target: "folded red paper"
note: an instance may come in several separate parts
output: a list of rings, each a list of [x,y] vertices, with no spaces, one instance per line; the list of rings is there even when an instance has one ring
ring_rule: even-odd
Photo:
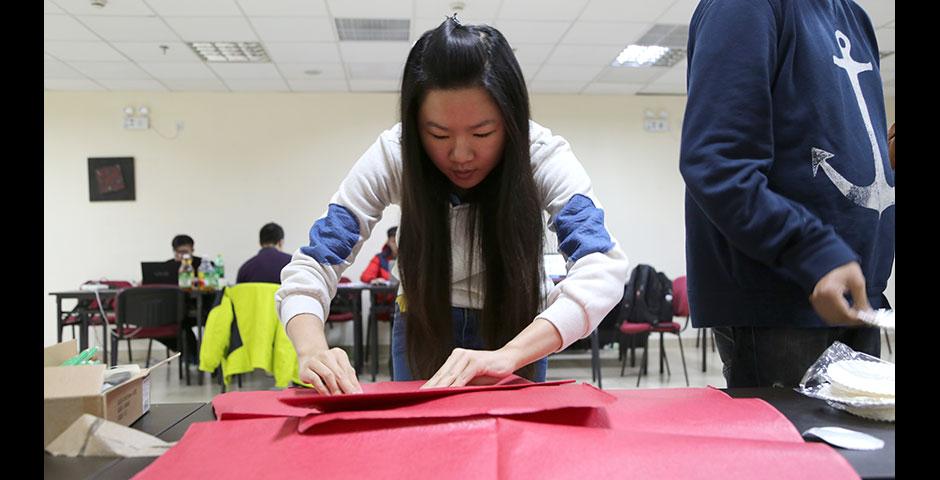
[[[782,441],[766,441],[617,430],[529,422],[496,417],[471,417],[454,420],[415,419],[410,425],[375,419],[375,428],[361,430],[352,422],[332,422],[313,434],[297,434],[299,418],[266,418],[193,424],[178,444],[137,475],[136,479],[190,478],[276,478],[280,480],[307,478],[388,478],[429,479],[602,478],[765,479],[814,477],[835,480],[859,478],[846,461],[826,444]]]
[[[480,390],[464,392],[459,395],[451,395],[403,405],[393,405],[383,409],[328,412],[309,415],[300,422],[299,431],[305,432],[316,426],[340,420],[439,418],[451,418],[484,415],[502,416],[519,415],[570,408],[597,408],[612,404],[616,401],[615,397],[602,391],[591,385],[569,383],[557,385],[543,385],[539,388],[526,388],[510,390]]]
[[[419,389],[425,382],[421,381],[403,382],[387,382],[363,385],[364,392],[360,394],[322,395],[308,389],[301,390],[295,389],[292,395],[278,397],[279,401],[291,406],[315,408],[322,412],[383,409],[393,406],[419,402],[441,397],[476,392],[545,387],[575,382],[572,380],[564,380],[535,383],[517,377],[507,379],[495,385]]]

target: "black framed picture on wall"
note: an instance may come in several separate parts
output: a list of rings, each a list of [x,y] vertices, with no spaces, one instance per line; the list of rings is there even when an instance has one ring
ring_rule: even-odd
[[[90,201],[135,201],[135,190],[134,157],[88,157],[88,172]]]

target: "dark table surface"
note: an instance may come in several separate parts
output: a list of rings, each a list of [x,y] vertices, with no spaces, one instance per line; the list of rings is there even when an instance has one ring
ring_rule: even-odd
[[[864,419],[830,407],[824,401],[807,397],[788,389],[754,388],[750,389],[724,389],[733,398],[761,398],[776,408],[789,419],[800,433],[812,427],[837,426],[867,433],[885,441],[885,448],[875,451],[854,451],[835,448],[852,466],[861,477],[867,479],[895,479],[895,424]],[[73,458],[57,457],[44,453],[44,478],[51,479],[93,478],[98,479],[128,479],[151,464],[157,457],[129,458],[125,459],[93,457]],[[211,403],[187,403],[183,404],[154,404],[149,412],[131,426],[166,441],[176,441],[181,439],[191,423],[216,420]]]

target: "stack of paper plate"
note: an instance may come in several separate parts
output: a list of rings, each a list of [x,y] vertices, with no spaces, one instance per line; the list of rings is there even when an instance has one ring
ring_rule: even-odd
[[[895,365],[891,363],[862,360],[841,360],[829,365],[826,373],[830,383],[822,385],[817,392],[818,396],[829,401],[831,405],[862,417],[886,421],[895,421]]]

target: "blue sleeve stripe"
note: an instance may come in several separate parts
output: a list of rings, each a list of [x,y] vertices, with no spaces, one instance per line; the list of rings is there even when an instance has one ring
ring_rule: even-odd
[[[591,199],[581,194],[575,194],[557,215],[554,222],[558,238],[560,251],[566,255],[569,261],[576,261],[592,253],[606,253],[614,246],[604,225],[604,211],[596,207]]]
[[[320,264],[337,265],[342,263],[349,257],[360,238],[358,221],[347,208],[336,204],[330,204],[326,216],[316,221],[311,228],[309,233],[310,245],[299,249],[305,254],[316,259]]]

